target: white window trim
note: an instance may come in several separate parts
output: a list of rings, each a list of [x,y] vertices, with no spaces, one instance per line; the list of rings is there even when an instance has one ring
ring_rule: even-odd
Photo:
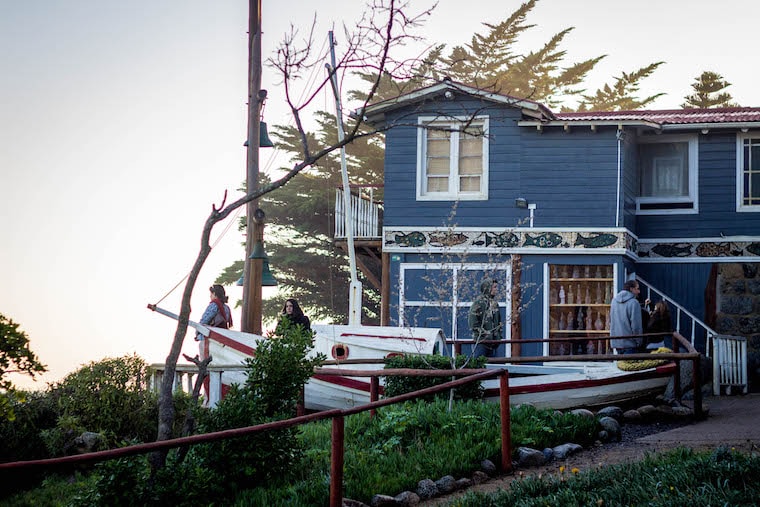
[[[743,183],[744,182],[743,173],[744,152],[743,147],[744,140],[749,138],[760,139],[760,132],[750,132],[746,133],[741,133],[737,135],[737,148],[736,165],[736,212],[760,212],[760,205],[743,205]]]
[[[636,197],[636,215],[645,215],[684,214],[695,214],[699,212],[698,201],[698,193],[699,153],[698,136],[694,135],[676,135],[674,136],[662,135],[655,138],[639,139],[639,144],[670,143],[688,142],[689,165],[688,169],[689,185],[689,195],[682,197]],[[667,204],[670,203],[693,203],[693,207],[688,209],[640,209],[641,204]],[[640,160],[639,162],[639,178],[641,178]]]
[[[489,164],[489,117],[484,115],[474,116],[475,117],[461,116],[423,116],[418,118],[417,155],[417,170],[416,199],[420,201],[482,200],[488,200]],[[426,193],[425,189],[426,185],[426,169],[427,129],[421,126],[430,123],[434,123],[440,125],[448,123],[452,131],[452,138],[450,156],[449,191],[445,192]],[[462,124],[467,122],[482,125],[484,132],[482,147],[482,155],[483,171],[481,177],[480,192],[464,193],[459,191],[459,175],[453,162],[459,160],[459,133],[458,129]]]
[[[480,270],[491,271],[503,271],[505,276],[498,280],[501,287],[512,288],[512,266],[510,262],[498,263],[466,263],[462,264],[456,263],[405,263],[401,262],[399,268],[399,292],[398,296],[399,322],[401,326],[406,325],[406,311],[411,308],[418,307],[441,307],[450,308],[452,312],[451,328],[442,330],[453,340],[468,339],[470,337],[459,338],[456,316],[456,308],[469,308],[473,301],[461,301],[457,289],[459,285],[458,280],[460,271]],[[427,270],[425,269],[452,270],[452,302],[436,302],[409,300],[405,299],[405,271],[410,270]],[[504,308],[506,316],[504,322],[505,334],[504,339],[512,340],[512,290],[505,290],[505,299],[498,302],[499,307]],[[506,345],[506,357],[511,357],[511,346]]]

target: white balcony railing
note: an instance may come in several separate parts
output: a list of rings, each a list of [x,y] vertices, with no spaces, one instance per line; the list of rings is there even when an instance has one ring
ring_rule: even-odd
[[[360,188],[358,195],[353,193],[351,194],[350,203],[353,228],[353,237],[356,239],[376,239],[380,237],[380,220],[382,204],[374,201],[373,187]],[[335,208],[335,239],[341,239],[346,238],[345,213],[345,203],[342,189],[338,189],[336,193]]]

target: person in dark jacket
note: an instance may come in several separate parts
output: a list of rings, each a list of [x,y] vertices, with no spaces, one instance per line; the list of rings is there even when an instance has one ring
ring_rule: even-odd
[[[495,279],[485,278],[480,285],[480,294],[472,304],[468,317],[468,322],[472,335],[472,339],[477,341],[473,352],[473,357],[485,356],[492,357],[499,344],[486,344],[481,342],[485,340],[502,340],[502,328],[501,315],[496,297],[498,290],[498,284]]]
[[[638,299],[640,289],[637,280],[629,280],[624,283],[623,289],[613,298],[610,310],[610,336],[622,338],[611,339],[611,346],[620,354],[629,354],[641,351],[643,344],[643,338],[639,335],[643,334],[642,317],[642,309]]]
[[[286,300],[280,318],[280,323],[287,319],[292,325],[299,325],[307,330],[311,330],[310,320],[303,312],[296,299],[291,298]]]

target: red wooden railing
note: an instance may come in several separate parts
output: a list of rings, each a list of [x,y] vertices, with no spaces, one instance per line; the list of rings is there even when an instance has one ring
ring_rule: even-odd
[[[336,409],[253,426],[136,445],[115,449],[72,456],[39,460],[0,463],[0,471],[51,467],[63,465],[96,462],[195,444],[251,435],[262,432],[281,429],[323,419],[332,419],[331,466],[330,507],[342,506],[344,450],[344,420],[346,416],[395,404],[440,392],[472,382],[484,380],[495,377],[500,377],[501,459],[500,470],[503,474],[512,470],[509,410],[508,370],[460,370],[423,370],[426,376],[467,376],[446,383],[390,398],[374,401],[368,404],[348,409]],[[376,378],[381,376],[402,375],[410,376],[410,370],[389,370],[361,371],[362,375]]]

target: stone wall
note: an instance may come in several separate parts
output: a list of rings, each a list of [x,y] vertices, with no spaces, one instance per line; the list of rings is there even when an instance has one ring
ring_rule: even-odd
[[[755,391],[760,390],[760,263],[720,263],[718,267],[716,297],[715,329],[718,333],[746,337],[748,341],[748,367],[750,390]]]

